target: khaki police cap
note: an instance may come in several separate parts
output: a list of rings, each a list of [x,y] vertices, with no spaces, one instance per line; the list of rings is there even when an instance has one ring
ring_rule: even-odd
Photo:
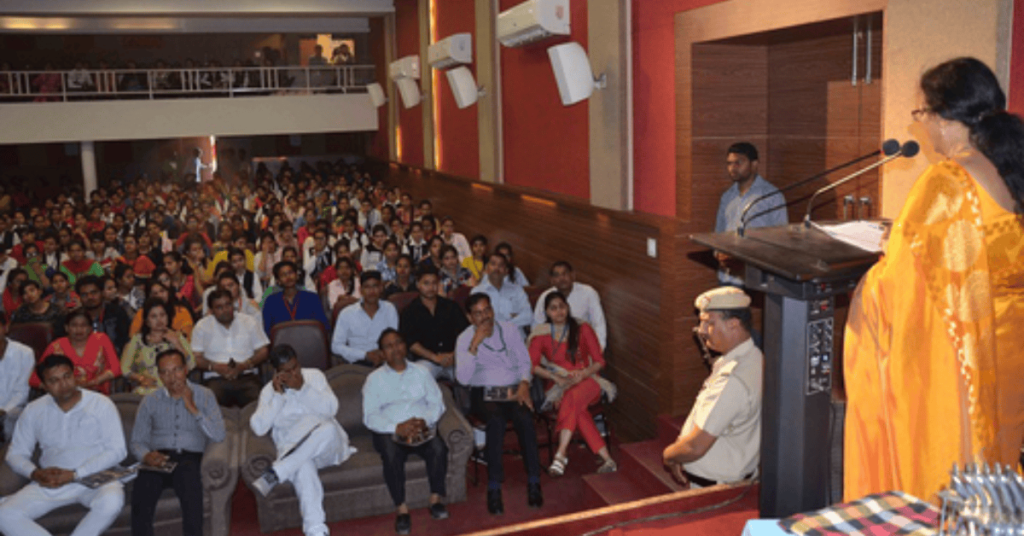
[[[722,286],[705,292],[696,298],[695,303],[695,307],[701,311],[731,309],[741,309],[749,307],[751,299],[744,291],[736,287],[726,286]]]

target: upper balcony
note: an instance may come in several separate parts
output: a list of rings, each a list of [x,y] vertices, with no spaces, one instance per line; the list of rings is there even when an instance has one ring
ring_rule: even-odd
[[[365,85],[375,79],[373,65],[340,65],[264,67],[204,67],[51,71],[0,71],[0,135],[0,144],[172,138],[210,135],[225,136],[332,132],[376,131],[378,127],[378,114],[365,91]]]

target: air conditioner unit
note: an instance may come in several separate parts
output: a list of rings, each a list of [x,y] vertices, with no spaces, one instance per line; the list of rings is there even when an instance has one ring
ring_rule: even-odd
[[[553,35],[570,35],[570,25],[569,0],[528,0],[516,6],[499,14],[497,22],[497,37],[501,44],[507,47],[517,47],[543,39]]]
[[[398,88],[399,92],[404,108],[409,109],[416,106],[420,103],[421,99],[420,87],[416,80],[409,78],[402,78],[395,81]]]
[[[383,87],[378,83],[374,82],[367,85],[366,88],[369,96],[374,106],[378,108],[384,105],[387,100]]]
[[[419,57],[415,55],[411,55],[399,59],[391,63],[389,67],[389,75],[391,79],[396,81],[403,78],[420,79],[420,68]]]
[[[443,69],[460,64],[468,64],[472,62],[472,39],[470,33],[458,33],[450,36],[430,45],[428,49],[428,61],[431,67],[435,69]]]

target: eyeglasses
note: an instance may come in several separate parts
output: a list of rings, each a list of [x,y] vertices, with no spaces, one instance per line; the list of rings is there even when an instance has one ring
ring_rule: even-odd
[[[911,115],[914,121],[920,122],[928,114],[932,113],[932,110],[928,108],[919,108],[911,111]]]

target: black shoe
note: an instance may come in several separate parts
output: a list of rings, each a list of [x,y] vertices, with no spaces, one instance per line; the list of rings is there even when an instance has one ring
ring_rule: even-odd
[[[433,519],[440,520],[446,519],[449,517],[449,513],[444,504],[440,502],[429,505],[429,511]]]
[[[502,497],[500,489],[488,490],[487,499],[488,512],[493,515],[500,515],[504,513]]]
[[[411,530],[411,518],[410,514],[406,513],[407,514],[398,514],[396,518],[395,525],[395,529],[396,533],[402,535],[406,535],[410,534]]]
[[[528,507],[539,508],[543,506],[543,497],[539,483],[529,483],[527,492],[528,496]]]

